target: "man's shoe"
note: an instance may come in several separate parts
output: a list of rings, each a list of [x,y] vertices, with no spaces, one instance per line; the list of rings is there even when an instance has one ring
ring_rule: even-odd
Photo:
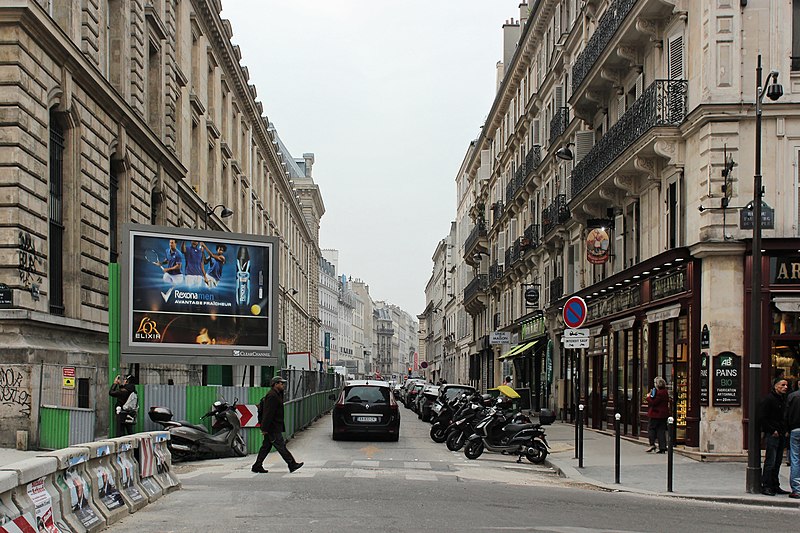
[[[790,491],[787,491],[779,487],[775,489],[774,489],[776,494],[782,495],[786,495],[790,494]]]
[[[268,470],[263,468],[263,466],[255,466],[251,467],[251,472],[256,473],[268,473]]]
[[[290,473],[291,473],[297,470],[303,466],[305,464],[302,462],[298,462],[300,463],[296,463],[293,465],[289,466],[289,469]]]
[[[775,496],[776,494],[775,490],[771,488],[763,488],[761,492],[762,492],[762,494],[770,496]]]
[[[796,499],[800,499],[800,494],[792,492],[788,495],[790,499],[791,498]]]

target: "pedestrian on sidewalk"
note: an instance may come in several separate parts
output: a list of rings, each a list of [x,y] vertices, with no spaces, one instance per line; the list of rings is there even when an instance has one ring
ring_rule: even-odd
[[[790,475],[789,479],[791,492],[789,498],[800,499],[800,391],[795,386],[795,391],[788,395],[786,403],[786,428],[789,433],[789,447],[790,469]]]
[[[133,431],[138,408],[138,402],[135,391],[136,378],[131,374],[125,376],[124,380],[118,374],[115,378],[109,392],[109,396],[115,398],[116,436],[131,435]]]
[[[772,390],[761,400],[758,415],[758,421],[763,436],[766,453],[763,466],[761,482],[762,488],[762,494],[773,496],[777,494],[790,494],[779,486],[779,471],[786,443],[786,435],[787,431],[785,417],[787,380],[783,378],[774,378]]]
[[[647,415],[649,420],[648,425],[648,437],[650,446],[646,451],[649,453],[656,452],[661,454],[666,453],[667,448],[666,439],[666,432],[667,420],[670,414],[669,407],[669,395],[666,382],[661,376],[654,378],[654,387],[647,396],[648,410]],[[656,439],[658,442],[658,450],[656,451]]]
[[[271,381],[271,389],[259,404],[259,421],[263,438],[263,442],[251,471],[257,473],[268,473],[263,467],[263,461],[274,446],[287,465],[291,473],[303,466],[304,462],[297,462],[286,446],[286,442],[282,434],[285,430],[284,417],[284,389],[286,380],[279,376],[274,376]]]

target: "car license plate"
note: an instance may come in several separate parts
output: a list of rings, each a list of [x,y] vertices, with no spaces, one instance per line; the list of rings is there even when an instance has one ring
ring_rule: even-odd
[[[373,423],[378,421],[378,418],[374,416],[356,416],[355,418],[357,422],[360,422]]]

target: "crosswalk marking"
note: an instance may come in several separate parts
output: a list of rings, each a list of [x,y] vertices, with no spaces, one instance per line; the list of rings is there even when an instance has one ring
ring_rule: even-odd
[[[353,461],[352,462],[352,466],[357,467],[373,467],[377,468],[380,464],[380,461],[360,460],[355,460]]]
[[[411,481],[438,481],[439,477],[436,474],[421,472],[412,473],[406,474],[405,479]]]
[[[416,469],[427,470],[431,469],[431,462],[405,461],[403,466],[407,469]]]
[[[376,472],[374,471],[352,470],[344,474],[346,478],[367,478],[372,479],[376,478]]]

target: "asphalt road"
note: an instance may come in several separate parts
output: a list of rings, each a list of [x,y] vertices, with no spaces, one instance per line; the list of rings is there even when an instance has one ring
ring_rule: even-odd
[[[410,532],[417,530],[457,531],[614,532],[653,531],[744,532],[790,530],[797,525],[797,510],[715,503],[603,491],[560,478],[549,468],[528,463],[516,464],[514,457],[486,454],[474,462],[429,440],[429,425],[418,420],[415,414],[401,407],[402,419],[400,442],[331,441],[331,416],[325,416],[290,442],[288,447],[305,466],[292,474],[274,451],[266,461],[269,474],[253,474],[249,470],[254,457],[196,462],[173,467],[184,487],[108,528],[112,533],[135,532],[348,531]]]

